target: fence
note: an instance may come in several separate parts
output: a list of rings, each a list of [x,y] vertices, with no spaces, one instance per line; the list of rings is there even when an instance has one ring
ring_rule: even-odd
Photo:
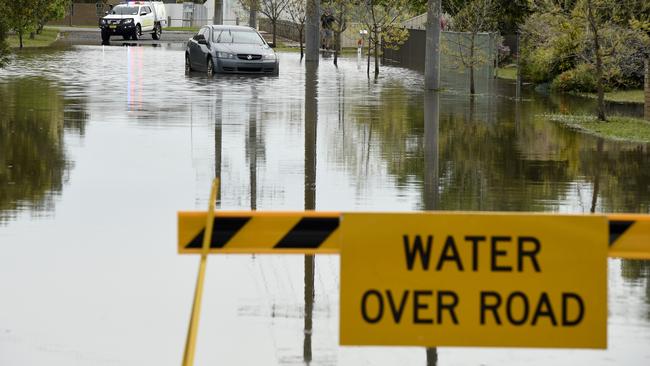
[[[299,34],[297,29],[295,23],[287,20],[278,20],[276,24],[276,32],[277,36],[297,42],[299,42]],[[357,42],[359,37],[358,33],[361,25],[354,23],[350,23],[347,28],[346,31],[341,34],[341,44],[343,48],[353,48],[357,47]],[[272,26],[271,21],[267,18],[261,17],[263,18],[258,18],[258,23],[259,29],[272,35]]]
[[[426,33],[424,30],[408,29],[409,35],[408,40],[397,49],[384,48],[383,53],[383,57],[385,61],[397,63],[405,67],[420,71],[424,71],[424,66],[426,47]],[[471,33],[442,31],[441,34],[441,69],[458,69],[463,68],[463,63],[469,63],[469,55],[472,39]],[[493,73],[494,60],[496,59],[498,46],[495,33],[477,33],[474,37],[474,53],[475,63],[488,68],[487,73]]]

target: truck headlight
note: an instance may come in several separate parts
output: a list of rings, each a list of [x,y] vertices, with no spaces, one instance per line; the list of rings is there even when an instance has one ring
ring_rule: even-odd
[[[127,24],[133,23],[133,19],[131,18],[126,18],[128,19],[124,19],[123,18],[122,23]]]
[[[263,57],[263,59],[268,60],[275,60],[276,58],[276,54],[274,53],[268,53],[270,54],[265,54]]]
[[[105,25],[107,22],[105,19],[100,19],[100,24]]]
[[[221,52],[217,51],[216,54],[217,58],[228,59],[234,59],[235,57],[235,55],[231,53],[225,52]]]

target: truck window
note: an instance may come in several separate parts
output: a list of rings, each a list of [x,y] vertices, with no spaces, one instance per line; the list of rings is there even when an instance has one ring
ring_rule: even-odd
[[[138,13],[138,9],[139,9],[136,5],[136,7],[129,6],[119,5],[114,7],[111,13],[111,14],[118,15],[137,15]]]

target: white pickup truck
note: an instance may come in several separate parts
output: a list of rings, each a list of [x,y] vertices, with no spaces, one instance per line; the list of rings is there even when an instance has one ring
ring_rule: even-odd
[[[130,39],[137,40],[142,37],[143,33],[151,33],[154,40],[160,39],[163,26],[166,26],[167,21],[165,8],[162,1],[133,1],[117,5],[110,10],[99,22],[99,26],[101,30],[102,42],[108,43],[112,35],[121,35],[125,40]]]

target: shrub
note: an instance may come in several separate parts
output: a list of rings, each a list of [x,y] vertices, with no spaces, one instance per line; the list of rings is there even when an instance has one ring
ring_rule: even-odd
[[[588,64],[580,64],[575,68],[564,72],[554,78],[550,87],[554,90],[561,91],[596,92],[597,82],[594,68]]]

